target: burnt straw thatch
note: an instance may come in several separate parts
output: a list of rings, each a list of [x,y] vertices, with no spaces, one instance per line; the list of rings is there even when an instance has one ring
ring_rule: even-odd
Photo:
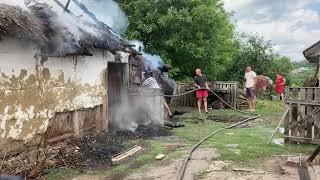
[[[319,71],[320,65],[319,61],[320,59],[320,41],[317,42],[305,50],[303,52],[304,57],[311,63],[316,64],[316,71],[315,75],[309,78],[305,81],[303,86],[306,87],[319,87],[319,78],[318,74],[320,73]]]
[[[76,27],[77,35],[73,34],[70,28],[59,22],[59,16],[54,12],[51,9],[47,4],[38,4],[28,7],[29,11],[24,10],[19,7],[0,3],[0,41],[6,39],[16,39],[23,42],[32,43],[38,46],[41,50],[41,55],[56,56],[62,56],[78,54],[86,54],[90,48],[100,48],[108,50],[114,54],[118,51],[124,51],[128,52],[133,51],[126,43],[115,35],[107,26],[103,27],[92,23],[84,22],[78,23],[82,25],[74,27],[70,27],[74,30]],[[74,18],[74,22],[79,22],[82,20],[70,16],[70,18]],[[86,31],[87,28],[95,32],[94,33]],[[85,28],[83,28],[85,23]]]

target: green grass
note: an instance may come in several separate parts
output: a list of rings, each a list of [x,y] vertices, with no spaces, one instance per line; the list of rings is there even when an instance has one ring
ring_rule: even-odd
[[[53,168],[49,170],[48,171],[46,175],[45,175],[44,179],[49,180],[66,179],[68,179],[75,176],[81,174],[77,171],[69,168]]]
[[[165,150],[163,146],[163,141],[149,140],[148,142],[144,142],[144,144],[148,143],[149,144],[148,149],[144,151],[141,155],[131,160],[127,163],[117,165],[109,170],[105,172],[97,172],[94,174],[101,175],[102,175],[106,177],[114,177],[116,178],[123,175],[132,173],[133,172],[141,172],[148,169],[148,168],[156,162],[154,157],[161,153],[165,154]]]
[[[282,102],[263,100],[257,102],[257,112],[261,114],[262,118],[250,123],[250,126],[245,128],[237,128],[226,130],[216,135],[203,143],[202,147],[208,147],[217,148],[222,156],[218,159],[233,161],[233,162],[246,165],[251,166],[267,157],[274,155],[305,153],[310,153],[314,149],[314,145],[290,145],[286,144],[283,146],[277,145],[272,143],[268,145],[269,138],[277,125],[282,115],[285,110],[285,106]],[[186,128],[176,129],[174,131],[176,135],[183,138],[187,144],[193,144],[210,133],[223,127],[227,126],[227,124],[215,122],[208,120],[204,123],[200,123],[196,125],[189,122],[196,121],[196,113],[194,114],[189,114],[185,116],[187,124]],[[241,152],[239,156],[226,147],[225,144],[239,144],[238,148]],[[217,111],[212,111],[212,116],[224,114],[228,116],[235,113],[228,110],[221,110]],[[277,133],[275,138],[282,138],[281,134]],[[233,132],[233,135],[228,134]]]

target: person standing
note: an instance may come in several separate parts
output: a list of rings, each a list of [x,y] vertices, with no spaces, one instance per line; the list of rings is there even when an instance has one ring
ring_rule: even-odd
[[[194,78],[194,86],[197,87],[196,94],[198,110],[200,115],[201,115],[201,107],[202,101],[203,101],[205,113],[208,113],[207,101],[208,93],[208,89],[209,89],[206,76],[203,74],[202,74],[200,69],[198,67],[196,70],[196,76]]]
[[[276,74],[275,86],[275,90],[278,97],[278,99],[282,100],[283,102],[284,100],[284,95],[285,85],[286,79],[278,73],[279,74]]]
[[[247,66],[246,71],[244,76],[245,82],[245,88],[246,94],[249,100],[249,111],[254,112],[255,112],[256,98],[255,92],[256,82],[257,81],[256,78],[257,77],[256,73],[252,70],[252,66]]]
[[[151,72],[145,72],[144,75],[145,79],[142,85],[145,87],[151,88],[160,89],[160,87],[157,82],[155,78],[153,77],[153,73]],[[163,97],[163,102],[166,109],[167,110],[170,117],[171,118],[175,117],[174,116],[171,112],[169,105],[167,103]]]

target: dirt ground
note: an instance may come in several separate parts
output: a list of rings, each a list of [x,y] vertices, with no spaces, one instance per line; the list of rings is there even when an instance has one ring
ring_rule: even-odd
[[[219,157],[219,153],[216,149],[204,148],[196,150],[192,156],[184,177],[185,180],[199,179],[210,180],[268,180],[298,180],[299,178],[297,172],[295,168],[284,165],[285,160],[279,157],[273,157],[265,161],[261,164],[254,168],[248,168],[238,167],[229,162],[219,161],[214,160]],[[139,173],[130,175],[125,178],[127,180],[161,179],[165,180],[170,179],[176,179],[178,171],[182,163],[183,159],[180,159],[169,162],[171,163],[161,166],[157,166],[153,167],[148,171],[144,173]]]
[[[230,162],[225,161],[221,161],[215,160],[220,156],[219,152],[215,149],[211,148],[200,148],[194,152],[188,165],[184,178],[186,180],[192,180],[196,179],[207,180],[299,180],[296,168],[291,167],[285,165],[286,158],[277,157],[273,157],[266,160],[262,163],[258,164],[256,168],[246,168],[235,165]],[[141,173],[135,173],[120,179],[131,180],[153,180],[157,179],[162,180],[167,180],[176,179],[183,160],[184,159],[176,159],[178,160],[165,161],[159,165],[151,167],[148,171]],[[75,180],[85,180],[89,179],[94,180],[102,180],[106,177],[85,175],[82,175],[72,179]]]

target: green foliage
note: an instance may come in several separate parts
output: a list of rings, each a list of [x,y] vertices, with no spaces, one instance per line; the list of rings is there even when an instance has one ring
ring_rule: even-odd
[[[254,70],[259,75],[265,75],[271,77],[269,78],[274,78],[277,73],[283,74],[286,78],[290,72],[293,68],[293,65],[288,57],[280,56],[275,53],[274,54],[273,45],[270,41],[265,41],[264,38],[257,35],[242,35],[240,38],[239,47],[238,51],[233,61],[228,68],[226,73],[224,73],[221,79],[228,80],[233,80],[242,81],[245,69],[248,65],[252,65]]]
[[[176,79],[181,79],[186,76],[193,76],[195,68],[201,67],[209,79],[214,79],[225,70],[226,65],[232,61],[236,46],[234,35],[234,27],[230,19],[230,15],[224,10],[222,0],[182,0],[178,1],[174,0],[119,0],[120,5],[127,14],[129,18],[130,24],[126,35],[128,39],[138,39],[144,42],[149,53],[155,53],[160,54],[165,61],[170,63],[177,69],[174,74]]]
[[[289,58],[280,56],[274,53],[273,46],[270,41],[266,41],[261,37],[256,35],[246,36],[245,35],[237,36],[234,30],[234,26],[230,19],[231,15],[225,11],[222,0],[134,0],[118,0],[119,4],[129,17],[130,24],[126,33],[126,37],[131,40],[137,39],[143,41],[146,46],[146,50],[152,54],[160,54],[166,63],[172,64],[173,70],[171,73],[176,80],[182,80],[193,76],[195,68],[201,68],[207,76],[209,80],[233,80],[242,81],[245,67],[250,64],[254,66],[255,71],[259,74],[266,75],[273,79],[278,71],[287,76],[293,68]]]
[[[313,63],[312,65],[309,61],[305,60],[303,60],[301,61],[293,62],[295,68],[308,67],[313,67]]]
[[[289,76],[290,82],[290,86],[295,87],[299,87],[303,86],[304,82],[311,77],[314,76],[316,70],[314,67],[309,70],[302,73],[294,74],[290,74]]]

